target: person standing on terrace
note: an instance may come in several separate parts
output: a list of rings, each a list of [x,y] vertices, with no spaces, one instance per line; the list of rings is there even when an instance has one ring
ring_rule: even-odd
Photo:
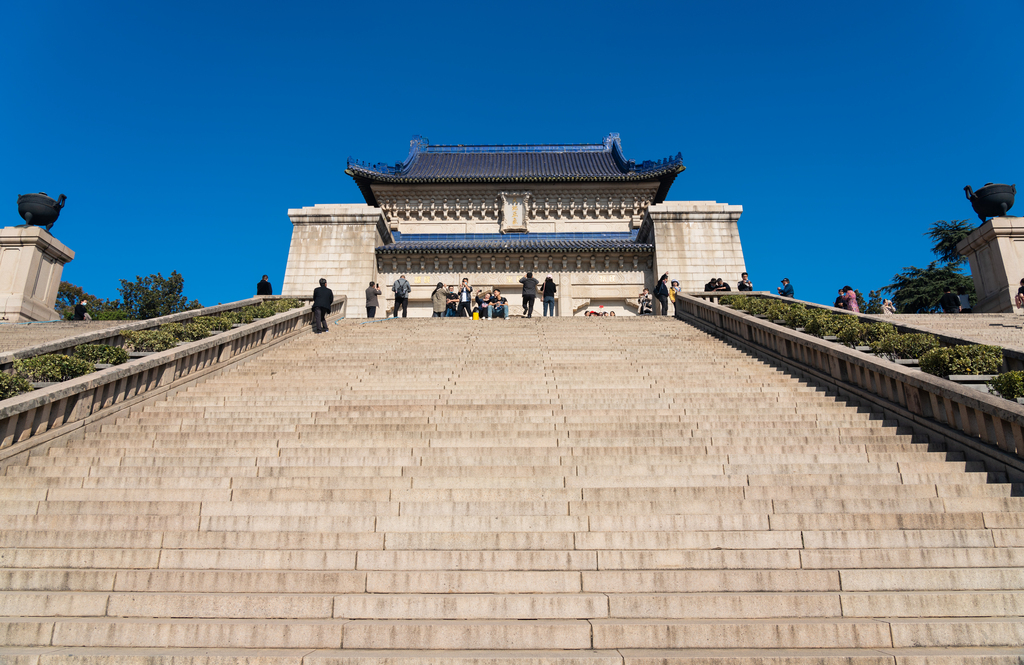
[[[790,298],[795,298],[794,289],[788,278],[783,278],[781,281],[783,285],[782,287],[777,287],[777,290],[780,296]]]

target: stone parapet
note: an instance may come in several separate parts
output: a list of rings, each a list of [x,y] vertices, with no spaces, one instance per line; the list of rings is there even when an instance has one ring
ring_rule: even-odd
[[[377,246],[391,242],[391,234],[380,209],[362,204],[327,204],[288,210],[293,225],[293,231],[282,295],[308,297],[317,286],[321,278],[325,279],[337,298],[344,295],[352,306],[345,316],[359,318],[365,316],[365,291],[370,281],[379,281],[374,251]]]
[[[978,299],[973,311],[981,313],[1024,313],[1024,310],[1015,310],[1014,299],[1020,281],[1024,276],[1024,217],[997,217],[989,220],[976,229],[957,245],[958,253],[968,258]]]
[[[667,273],[672,280],[678,280],[683,290],[700,291],[710,278],[719,277],[732,284],[738,282],[745,266],[738,228],[738,220],[742,213],[742,206],[709,201],[664,202],[650,207],[650,224],[655,246],[655,277]]]

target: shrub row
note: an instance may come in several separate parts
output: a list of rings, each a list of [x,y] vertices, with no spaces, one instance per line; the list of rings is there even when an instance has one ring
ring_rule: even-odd
[[[903,359],[919,359],[922,371],[939,376],[966,374],[991,374],[998,371],[1003,362],[1002,349],[996,346],[972,345],[941,347],[939,339],[934,335],[923,333],[899,334],[894,326],[885,322],[862,323],[857,316],[815,308],[809,309],[800,304],[792,304],[774,299],[738,295],[721,297],[720,303],[756,315],[763,315],[774,321],[784,320],[789,327],[803,328],[805,332],[820,337],[835,336],[844,344],[852,347],[869,345],[873,354],[894,360]]]
[[[174,347],[180,342],[196,341],[210,336],[212,330],[228,331],[235,324],[249,323],[256,318],[265,318],[301,306],[300,301],[291,299],[269,301],[216,316],[198,317],[187,323],[171,323],[162,325],[159,329],[138,331],[124,330],[119,332],[125,340],[124,348],[102,345],[83,345],[76,347],[72,355],[47,354],[14,362],[13,375],[0,372],[0,400],[32,390],[31,382],[57,382],[69,380],[95,371],[95,363],[118,365],[129,360],[129,351],[163,351]]]

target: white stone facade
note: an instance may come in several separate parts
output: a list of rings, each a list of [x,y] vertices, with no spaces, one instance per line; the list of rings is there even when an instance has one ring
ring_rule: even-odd
[[[637,294],[645,287],[652,289],[659,275],[666,272],[686,290],[699,291],[712,275],[735,283],[745,268],[737,224],[742,207],[712,202],[668,202],[651,206],[657,187],[656,183],[575,183],[531,186],[461,185],[456,187],[377,185],[373,189],[381,208],[364,205],[321,205],[288,211],[294,226],[283,290],[283,295],[309,295],[323,276],[336,294],[349,296],[347,318],[365,317],[365,290],[371,280],[382,284],[380,318],[394,302],[390,285],[403,273],[412,285],[409,316],[431,316],[430,295],[438,282],[455,286],[467,277],[475,288],[499,288],[510,301],[512,314],[521,314],[521,286],[518,281],[529,270],[541,281],[550,274],[557,285],[557,312],[559,316],[582,315],[587,309],[614,311],[619,315],[635,315]],[[626,233],[638,229],[641,241],[654,244],[654,252],[571,251],[515,253],[429,253],[375,254],[375,248],[390,242],[392,230],[405,234],[492,234],[501,237],[510,195],[517,197],[517,214],[526,214],[520,223],[531,233]],[[514,239],[522,229],[516,228],[507,236]],[[534,310],[540,315],[540,300]]]

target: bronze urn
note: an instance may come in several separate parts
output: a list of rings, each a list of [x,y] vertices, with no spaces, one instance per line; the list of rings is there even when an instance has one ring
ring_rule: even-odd
[[[44,226],[48,232],[57,219],[65,203],[67,197],[62,193],[56,201],[44,193],[45,192],[19,195],[17,200],[19,214],[25,221],[27,225]]]
[[[973,208],[983,223],[987,217],[996,217],[1005,216],[1006,212],[1013,206],[1016,189],[1014,185],[987,183],[983,187],[974,192],[969,185],[964,188],[967,197],[971,202]]]

